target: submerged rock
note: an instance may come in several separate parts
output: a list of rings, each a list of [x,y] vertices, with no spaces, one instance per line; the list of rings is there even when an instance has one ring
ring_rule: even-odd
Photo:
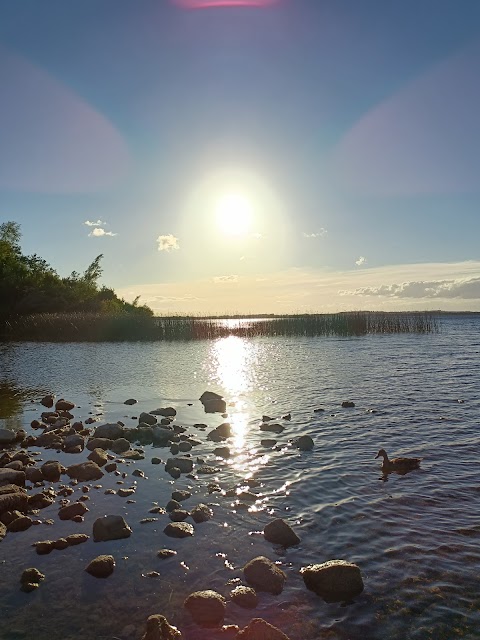
[[[146,630],[145,634],[142,636],[141,640],[182,640],[183,637],[181,632],[175,627],[169,624],[168,620],[164,616],[156,614],[151,616],[147,619]]]
[[[86,572],[93,576],[97,578],[106,578],[110,576],[113,572],[115,567],[115,558],[111,555],[100,555],[94,559],[89,563],[85,569]]]
[[[131,535],[132,530],[122,516],[108,515],[96,520],[93,525],[93,536],[95,542],[104,541],[127,538]]]
[[[192,593],[184,602],[184,606],[189,612],[195,622],[199,625],[207,627],[213,627],[220,626],[223,622],[225,614],[226,604],[225,599],[218,592],[211,590],[205,590]]]
[[[296,546],[300,541],[300,539],[287,522],[280,518],[272,521],[264,527],[264,535],[265,539],[274,544],[282,545],[284,547]]]
[[[351,401],[343,401],[341,405],[344,408],[351,408],[355,407],[355,403]]]
[[[314,442],[312,438],[308,435],[303,435],[293,440],[293,443],[295,447],[302,451],[311,451],[314,447]]]
[[[247,563],[244,568],[244,573],[246,581],[257,591],[261,591],[270,593],[274,595],[279,595],[283,590],[287,575],[282,570],[266,557],[262,556],[258,556]]]
[[[320,596],[327,602],[338,602],[349,601],[361,593],[364,588],[360,570],[357,565],[341,560],[333,560],[320,564],[310,565],[301,569],[300,573],[302,574],[306,587]]]
[[[242,630],[238,633],[235,640],[289,640],[289,637],[277,628],[260,618],[255,618]]]

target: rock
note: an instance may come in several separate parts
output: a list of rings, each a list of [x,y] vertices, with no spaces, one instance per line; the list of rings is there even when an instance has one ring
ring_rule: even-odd
[[[175,435],[175,433],[172,429],[162,426],[157,426],[153,428],[153,442],[158,445],[165,445],[170,442]]]
[[[143,460],[145,457],[144,453],[138,450],[130,450],[126,452],[125,452],[122,457],[127,460]]]
[[[127,439],[123,438],[118,438],[120,439],[115,440],[110,447],[110,448],[113,452],[117,454],[121,454],[129,450],[130,448],[130,443]]]
[[[286,547],[294,546],[300,543],[300,539],[290,526],[290,525],[280,518],[272,521],[264,527],[264,535],[265,539],[274,544],[277,544]]]
[[[64,538],[60,538],[55,541],[54,542],[54,549],[58,550],[62,550],[66,549],[69,545],[68,541]]]
[[[60,399],[55,403],[55,407],[56,411],[71,411],[74,407],[75,409],[75,404],[72,402],[64,399]]]
[[[45,575],[41,573],[38,569],[34,568],[29,568],[24,570],[19,581],[23,583],[25,582],[30,583],[39,583],[45,579]]]
[[[235,640],[289,640],[289,637],[277,628],[260,618],[255,618],[242,630],[236,636]]]
[[[23,471],[19,471],[11,469],[6,469],[0,468],[0,487],[7,485],[15,485],[21,487],[25,486],[25,474]]]
[[[47,541],[40,541],[36,542],[33,546],[35,546],[37,554],[41,555],[45,555],[50,553],[54,548],[55,542],[50,540],[45,540]]]
[[[63,469],[61,465],[58,461],[46,461],[40,468],[43,476],[47,481],[52,482],[58,482],[62,473]]]
[[[121,488],[117,490],[117,495],[121,497],[128,497],[134,494],[136,490],[133,486],[129,488]]]
[[[124,403],[126,405],[133,405],[137,403],[137,400],[132,398],[125,400]]]
[[[113,462],[106,464],[104,468],[106,472],[110,473],[117,470],[117,463]]]
[[[179,445],[175,443],[173,443],[170,448],[170,453],[171,451],[172,455],[177,455],[180,451]]]
[[[205,504],[200,503],[195,507],[192,510],[190,514],[193,519],[196,523],[201,523],[210,520],[213,516],[213,510]]]
[[[177,457],[175,458],[169,458],[166,463],[165,469],[168,473],[174,467],[179,469],[181,473],[190,473],[193,469],[193,461],[191,458],[183,457]]]
[[[82,482],[84,481],[97,480],[101,478],[104,474],[100,468],[95,462],[91,461],[86,461],[86,462],[70,465],[66,470],[67,475],[71,478],[77,479]]]
[[[218,447],[214,449],[213,453],[217,456],[226,459],[230,458],[231,454],[230,449],[229,447]]]
[[[207,435],[207,439],[216,442],[220,442],[231,437],[232,434],[231,429],[231,425],[228,423],[223,423],[211,431]]]
[[[84,450],[85,442],[83,436],[78,434],[71,435],[66,437],[63,442],[63,450],[67,453],[79,453]]]
[[[5,524],[0,521],[0,542],[2,541],[5,536],[7,532],[7,528],[6,528]]]
[[[172,492],[172,500],[179,502],[183,501],[191,497],[191,492],[187,490],[176,490]]]
[[[225,614],[226,604],[225,599],[218,593],[212,590],[196,591],[188,596],[184,602],[185,607],[192,617],[195,623],[201,626],[208,627],[213,627],[220,626],[223,622]]]
[[[9,511],[15,510],[24,511],[27,507],[29,500],[24,490],[19,486],[12,484],[6,484],[0,487],[0,514]]]
[[[102,449],[98,448],[96,448],[87,456],[89,461],[90,460],[95,463],[100,467],[104,466],[107,463],[108,459],[106,452]]]
[[[96,542],[127,538],[131,535],[132,530],[122,516],[109,515],[96,519],[93,525],[93,533],[94,541]]]
[[[143,423],[144,424],[151,426],[156,424],[157,423],[157,419],[154,415],[144,412],[142,412],[139,417],[139,424]]]
[[[312,438],[308,435],[303,435],[294,439],[293,443],[295,447],[302,451],[311,451],[314,447],[314,442]]]
[[[89,563],[85,569],[86,572],[93,576],[97,578],[107,578],[113,573],[115,565],[115,558],[111,555],[100,555],[94,559]]]
[[[136,469],[132,472],[132,476],[137,477],[145,478],[145,473],[140,469]]]
[[[277,440],[273,439],[262,439],[261,442],[261,446],[262,446],[266,448],[270,448],[276,445],[277,444]]]
[[[7,445],[13,443],[16,439],[16,433],[13,431],[6,429],[0,429],[0,445]]]
[[[162,463],[162,461],[161,459],[157,457],[153,457],[151,460],[151,463],[154,465],[158,465]]]
[[[53,504],[55,493],[46,495],[47,494],[42,492],[34,494],[28,497],[28,507],[32,509],[42,509],[47,507]]]
[[[177,552],[173,550],[167,549],[160,549],[157,553],[157,557],[160,559],[166,559],[173,556],[177,555]]]
[[[171,512],[178,509],[181,509],[181,505],[177,500],[173,499],[172,499],[166,504],[165,508],[167,512]]]
[[[351,401],[343,401],[341,405],[344,408],[351,408],[355,407],[355,403]]]
[[[180,478],[181,474],[181,473],[180,469],[176,467],[171,467],[168,472],[171,476],[172,478],[176,479]]]
[[[86,446],[88,450],[92,451],[97,448],[105,450],[109,450],[112,446],[114,441],[110,439],[106,438],[100,438],[94,437],[88,441]]]
[[[110,439],[111,440],[115,440],[122,437],[124,432],[124,427],[123,427],[117,423],[105,423],[107,424],[100,425],[96,428],[94,433],[94,437]]]
[[[151,615],[147,620],[146,631],[140,640],[182,640],[183,637],[181,632],[175,627],[170,625],[166,618],[161,615]]]
[[[183,522],[172,522],[167,525],[164,530],[164,533],[170,537],[177,538],[181,538],[190,537],[194,535],[194,528],[191,524]]]
[[[221,471],[218,467],[214,467],[207,465],[203,465],[197,469],[197,473],[199,474],[208,475],[212,475],[217,473]]]
[[[258,597],[255,590],[250,587],[241,585],[236,587],[232,590],[230,594],[232,601],[239,606],[243,608],[250,609],[256,608],[258,604]]]
[[[262,591],[270,593],[274,595],[279,595],[283,590],[286,579],[286,574],[270,560],[263,556],[258,556],[247,563],[244,568],[244,573],[246,581],[257,591]]]
[[[177,413],[175,409],[172,407],[167,407],[165,408],[159,408],[154,410],[150,412],[150,415],[159,415],[165,417],[175,417]]]
[[[16,518],[7,525],[7,530],[10,532],[19,532],[24,531],[31,527],[33,523],[32,518],[23,515],[17,518]]]
[[[226,403],[222,396],[213,392],[207,391],[202,394],[200,398],[201,403],[203,404],[205,413],[220,413],[222,414],[226,412]]]
[[[88,511],[88,509],[83,502],[75,502],[65,506],[59,509],[58,515],[61,520],[69,520],[78,515],[82,515]]]
[[[189,451],[192,449],[192,445],[190,442],[186,441],[183,441],[179,443],[178,448],[180,452],[184,452],[184,453]]]
[[[284,426],[278,423],[262,423],[260,426],[260,430],[268,432],[272,432],[278,434],[282,433],[284,430]]]
[[[69,546],[75,546],[82,543],[87,541],[90,537],[86,534],[76,533],[78,534],[72,534],[66,537],[66,541],[68,542]]]
[[[54,396],[50,394],[45,396],[40,400],[40,404],[41,404],[46,407],[49,408],[53,407],[54,401]]]
[[[320,564],[310,565],[301,569],[300,573],[302,574],[306,587],[320,596],[327,602],[342,602],[351,600],[362,592],[364,587],[359,567],[352,563],[347,562],[343,560],[334,560]]]

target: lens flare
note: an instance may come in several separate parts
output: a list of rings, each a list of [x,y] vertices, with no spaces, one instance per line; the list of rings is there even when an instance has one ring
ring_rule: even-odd
[[[189,9],[227,8],[230,7],[250,7],[259,8],[271,6],[277,3],[279,0],[172,0],[174,4],[182,8]]]

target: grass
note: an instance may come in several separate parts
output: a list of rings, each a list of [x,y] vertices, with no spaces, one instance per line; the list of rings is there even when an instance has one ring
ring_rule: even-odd
[[[212,339],[233,335],[243,337],[306,336],[362,336],[370,334],[413,333],[434,333],[439,331],[436,315],[425,312],[369,312],[365,311],[330,314],[310,314],[239,320],[221,320],[217,318],[202,318],[187,316],[159,317],[145,317],[128,314],[112,315],[85,313],[38,314],[20,317],[5,323],[1,332],[1,338],[8,341],[83,342],[112,341],[154,341],[158,340],[177,341]]]

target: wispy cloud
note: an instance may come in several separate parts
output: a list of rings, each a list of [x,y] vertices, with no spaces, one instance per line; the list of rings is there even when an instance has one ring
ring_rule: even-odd
[[[164,251],[169,252],[173,250],[179,250],[179,245],[178,238],[171,234],[161,235],[157,238],[158,247],[158,251]]]
[[[361,266],[367,263],[367,259],[363,256],[360,256],[355,262],[355,263],[357,266]]]
[[[83,223],[87,226],[91,227],[95,227],[104,226],[106,223],[99,219],[96,222],[87,220]]]
[[[262,239],[264,237],[263,234],[259,233],[253,233],[252,236],[253,238],[258,239]]]
[[[105,231],[105,229],[99,227],[95,227],[88,235],[91,237],[99,237],[109,236],[111,237],[119,235],[110,231]]]
[[[392,298],[410,298],[414,299],[423,298],[450,298],[475,299],[480,299],[480,277],[475,278],[452,280],[428,281],[413,281],[396,284],[382,285],[374,287],[360,287],[351,291],[339,291],[340,295],[369,296],[374,296]]]
[[[328,232],[325,228],[321,228],[318,232],[312,233],[303,232],[302,234],[304,238],[315,238],[324,237]]]
[[[236,283],[240,280],[238,275],[228,275],[226,276],[218,276],[213,278],[213,282],[216,284],[225,284]]]

